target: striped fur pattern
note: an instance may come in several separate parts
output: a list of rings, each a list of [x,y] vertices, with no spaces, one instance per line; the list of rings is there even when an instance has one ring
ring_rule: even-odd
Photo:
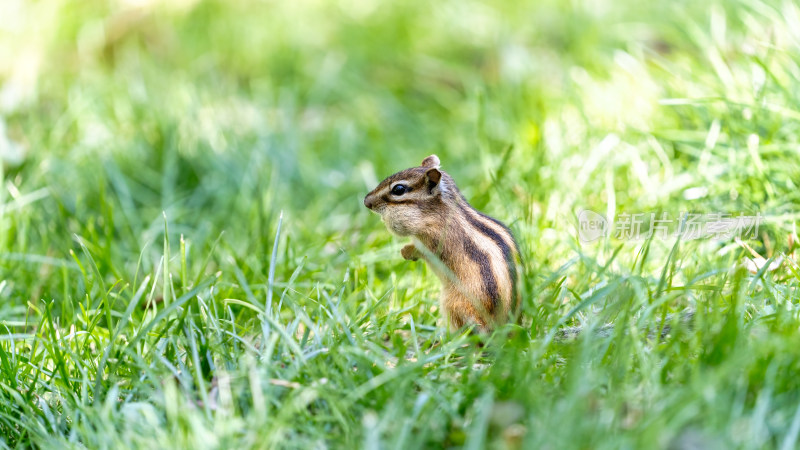
[[[466,326],[474,326],[482,332],[489,332],[497,325],[516,318],[519,308],[519,296],[517,288],[517,266],[519,259],[518,247],[510,230],[500,222],[475,210],[465,199],[450,176],[440,169],[440,160],[435,154],[424,159],[420,166],[407,169],[385,178],[363,201],[366,207],[379,214],[389,230],[399,236],[411,236],[415,243],[404,247],[400,253],[407,260],[423,259],[430,265],[442,283],[441,309],[445,311],[451,328],[456,329]]]

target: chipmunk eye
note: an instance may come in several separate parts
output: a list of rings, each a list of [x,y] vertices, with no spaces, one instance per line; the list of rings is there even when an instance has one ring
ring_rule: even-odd
[[[391,193],[396,196],[400,196],[407,192],[409,190],[406,185],[402,184],[397,184],[392,188]]]

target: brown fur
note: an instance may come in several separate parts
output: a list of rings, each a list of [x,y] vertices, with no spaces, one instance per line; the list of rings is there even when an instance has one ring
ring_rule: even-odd
[[[387,178],[364,198],[365,206],[379,214],[389,230],[395,234],[414,238],[416,243],[405,246],[401,252],[403,258],[410,260],[425,259],[440,279],[442,284],[441,305],[453,329],[474,325],[484,333],[516,316],[519,308],[516,265],[519,257],[518,249],[510,230],[500,222],[475,210],[464,198],[449,175],[439,169],[439,158],[432,155],[424,159],[420,166],[406,169]],[[392,190],[399,183],[409,188],[401,195],[393,195]]]

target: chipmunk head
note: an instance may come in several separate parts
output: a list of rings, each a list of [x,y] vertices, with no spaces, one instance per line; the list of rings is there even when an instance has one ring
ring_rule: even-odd
[[[440,162],[436,155],[431,155],[424,159],[419,167],[410,168],[394,174],[385,179],[372,191],[364,198],[364,205],[371,210],[379,214],[389,230],[400,236],[419,236],[435,224],[438,215],[443,209],[443,197],[448,194],[448,186],[452,185],[452,181],[447,174],[439,170]]]

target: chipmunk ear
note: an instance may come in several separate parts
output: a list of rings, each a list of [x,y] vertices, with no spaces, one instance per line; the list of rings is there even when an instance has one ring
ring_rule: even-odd
[[[422,162],[421,167],[434,168],[438,168],[440,165],[440,161],[438,157],[434,154],[425,158]]]
[[[435,195],[440,195],[442,191],[443,185],[439,182],[441,181],[442,173],[435,167],[434,167],[427,170],[425,177],[426,177],[426,185],[428,190],[430,194]]]

